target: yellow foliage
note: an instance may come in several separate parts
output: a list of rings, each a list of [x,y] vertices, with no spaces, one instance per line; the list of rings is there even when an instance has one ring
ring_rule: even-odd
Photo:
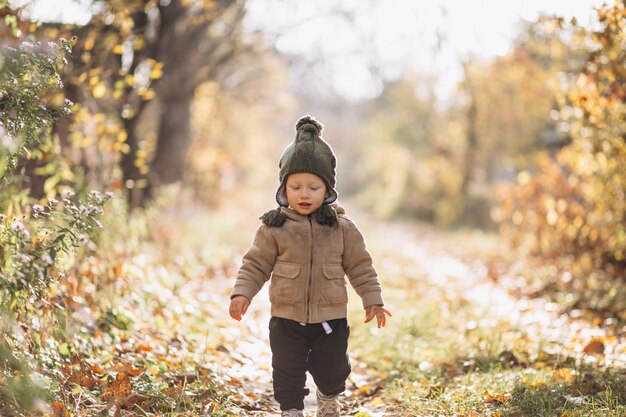
[[[626,38],[624,30],[626,7],[617,3],[614,7],[604,6],[597,12],[601,28],[596,32],[582,31],[580,36],[584,46],[596,52],[589,54],[584,71],[577,75],[574,82],[559,98],[561,120],[567,125],[571,143],[560,150],[554,158],[543,157],[539,159],[537,172],[531,177],[526,172],[518,174],[518,186],[503,192],[501,208],[497,213],[502,222],[510,221],[515,227],[502,227],[515,243],[548,260],[552,265],[556,259],[565,262],[576,279],[578,289],[599,289],[601,285],[611,285],[610,279],[600,281],[593,278],[597,271],[602,271],[603,276],[617,278],[625,275],[623,256],[626,251],[626,173],[622,166],[626,158],[626,104],[626,52],[623,47]],[[618,309],[624,304],[612,303]]]
[[[107,89],[105,83],[101,81],[94,85],[92,90],[92,94],[94,98],[101,98],[105,96]]]

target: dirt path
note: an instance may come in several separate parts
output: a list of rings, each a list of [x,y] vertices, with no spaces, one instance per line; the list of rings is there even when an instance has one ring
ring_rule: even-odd
[[[606,364],[618,367],[626,367],[626,340],[618,334],[619,330],[597,318],[591,320],[578,310],[564,315],[557,305],[543,298],[518,298],[516,288],[523,285],[513,271],[506,271],[494,278],[483,261],[466,259],[476,249],[462,246],[473,244],[455,238],[433,228],[393,223],[370,222],[364,219],[376,246],[372,251],[382,258],[395,262],[415,265],[415,270],[419,271],[422,284],[438,289],[450,299],[464,300],[472,305],[475,313],[485,319],[469,325],[484,328],[494,327],[505,321],[513,327],[524,329],[524,337],[536,340],[544,340],[550,350],[557,354],[582,356],[586,345],[594,340],[601,340],[605,347],[603,360]],[[452,253],[465,253],[462,259]],[[495,241],[496,246],[505,243]]]

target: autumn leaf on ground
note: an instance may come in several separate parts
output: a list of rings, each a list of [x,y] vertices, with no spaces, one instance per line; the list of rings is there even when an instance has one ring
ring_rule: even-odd
[[[556,370],[553,372],[553,379],[557,382],[561,382],[565,381],[569,383],[573,382],[575,379],[575,377],[571,369],[565,368],[561,368]]]
[[[113,401],[117,403],[120,403],[130,396],[132,389],[131,383],[127,373],[123,372],[119,372],[115,380],[101,397],[103,401]]]
[[[588,344],[586,345],[583,351],[587,354],[590,355],[603,355],[605,350],[605,347],[603,342],[599,340],[595,339],[597,340],[593,340]]]
[[[462,375],[462,373],[455,364],[447,362],[445,362],[441,364],[441,365],[450,378],[453,378],[457,376]]]
[[[507,402],[510,398],[510,394],[504,394],[492,395],[489,391],[485,391],[484,394],[485,401],[488,403],[497,403],[501,404]]]
[[[130,364],[126,364],[124,365],[119,365],[114,368],[120,372],[122,372],[134,377],[136,377],[142,374],[144,370],[140,368],[136,368],[134,367]]]
[[[207,413],[213,413],[218,410],[219,406],[216,402],[211,399],[210,399],[203,405],[202,409]]]
[[[135,406],[139,407],[140,409],[147,410],[156,402],[156,398],[152,397],[142,394],[132,394],[123,402],[123,407],[127,409],[131,409]]]
[[[68,382],[74,383],[84,388],[88,389],[92,389],[97,383],[97,379],[93,378],[90,374],[84,371],[79,371],[74,373],[69,377]]]
[[[528,383],[528,386],[532,388],[545,388],[547,385],[545,381],[541,381],[541,380],[539,381],[533,381]]]
[[[504,350],[506,351],[501,352],[499,356],[499,360],[504,364],[509,367],[515,367],[520,365],[519,361],[513,352],[509,350]]]
[[[52,416],[55,417],[67,417],[69,416],[66,408],[63,404],[58,401],[54,401],[51,405]]]
[[[380,397],[376,397],[378,398],[373,399],[370,404],[373,406],[382,405],[384,404],[384,402]]]

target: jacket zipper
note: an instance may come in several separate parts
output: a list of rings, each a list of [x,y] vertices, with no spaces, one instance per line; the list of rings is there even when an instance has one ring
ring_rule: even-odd
[[[310,240],[309,263],[309,270],[307,286],[306,302],[305,309],[306,309],[305,316],[305,323],[308,323],[310,318],[311,292],[312,285],[313,253],[313,225],[312,220],[310,216],[308,216],[308,219],[310,227]]]

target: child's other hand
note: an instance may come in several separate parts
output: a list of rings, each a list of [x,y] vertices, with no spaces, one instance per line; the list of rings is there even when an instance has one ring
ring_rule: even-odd
[[[239,295],[232,298],[230,303],[229,312],[230,316],[235,320],[240,321],[245,314],[250,304],[250,300],[246,297],[241,295]]]
[[[373,305],[366,308],[365,312],[366,314],[365,323],[367,323],[376,317],[377,323],[378,328],[385,327],[386,323],[386,315],[391,316],[393,315],[381,305]]]

